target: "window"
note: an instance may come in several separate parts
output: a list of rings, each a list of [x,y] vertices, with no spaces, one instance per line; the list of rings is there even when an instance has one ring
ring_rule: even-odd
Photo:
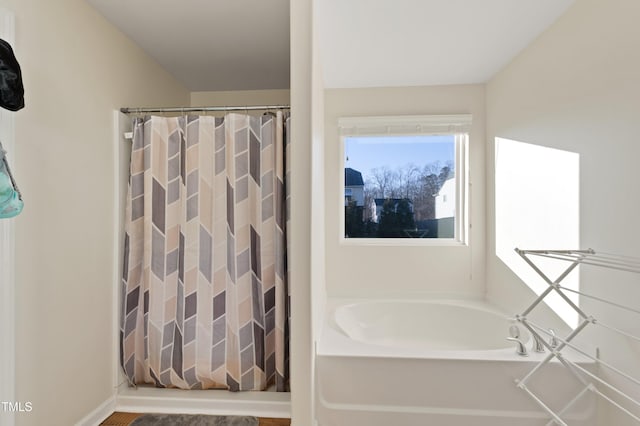
[[[419,116],[343,118],[339,120],[342,141],[341,160],[344,177],[339,191],[344,202],[341,212],[341,237],[344,242],[398,242],[402,244],[466,243],[466,186],[467,182],[466,153],[471,117],[467,115],[449,116]]]

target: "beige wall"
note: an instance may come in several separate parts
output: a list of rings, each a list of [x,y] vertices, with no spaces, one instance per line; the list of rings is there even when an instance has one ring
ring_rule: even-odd
[[[191,92],[191,106],[241,106],[264,105],[288,105],[290,102],[290,90],[247,90],[245,91],[211,91]]]
[[[392,294],[449,293],[482,297],[484,290],[484,219],[485,107],[484,86],[480,85],[455,86],[355,89],[332,89],[325,92],[325,173],[326,277],[328,296],[333,297],[358,297],[369,296],[378,297]],[[338,195],[344,178],[344,172],[340,170],[340,144],[337,125],[339,117],[358,116],[404,115],[434,115],[439,114],[473,114],[473,121],[469,145],[470,179],[473,185],[470,195],[470,218],[472,225],[468,246],[363,246],[343,245],[339,244],[339,218],[343,205]]]
[[[15,51],[24,73],[26,108],[16,113],[14,170],[25,199],[24,213],[16,219],[16,361],[17,399],[33,403],[33,412],[16,415],[17,425],[74,424],[114,394],[114,351],[112,333],[114,309],[114,208],[115,180],[113,111],[122,106],[157,105],[189,105],[189,93],[137,47],[110,25],[83,0],[63,0],[52,2],[29,0],[3,0],[0,5],[14,12],[16,23]]]
[[[636,24],[640,18],[640,2],[633,0],[579,0],[548,30],[489,82],[487,87],[488,183],[488,229],[487,276],[488,298],[516,312],[531,302],[533,296],[495,256],[495,243],[493,175],[495,167],[492,154],[494,137],[503,137],[580,153],[580,238],[582,247],[592,247],[596,250],[637,256],[640,251],[640,229],[637,225],[640,197],[637,184],[640,180],[640,119],[640,27]],[[582,272],[583,290],[619,302],[636,305],[640,297],[638,277],[583,267]],[[604,360],[614,360],[620,368],[640,378],[639,349],[626,339],[609,338],[596,326],[589,326],[595,331],[588,340],[599,346]],[[638,316],[626,316],[600,304],[583,300],[584,309],[602,321],[640,335]],[[605,404],[600,424],[631,425],[630,418],[611,409]],[[640,398],[640,389],[636,386],[630,392]],[[540,164],[540,173],[544,173],[544,164]]]
[[[312,76],[315,71],[313,61],[313,16],[314,0],[299,0],[290,2],[291,49],[291,84],[292,132],[290,153],[291,157],[290,185],[291,199],[291,220],[287,235],[290,245],[289,260],[291,308],[291,335],[290,358],[291,384],[291,414],[292,426],[307,426],[313,424],[313,394],[314,384],[313,365],[314,365],[311,286],[312,222],[312,209],[311,190],[312,144],[315,139],[312,118],[314,92],[312,82]]]
[[[322,58],[318,47],[319,39],[319,31],[318,26],[314,24],[312,35],[313,44],[311,87],[312,100],[311,109],[311,177],[310,188],[311,200],[310,225],[311,229],[310,268],[311,277],[310,284],[310,302],[311,340],[304,343],[311,345],[311,364],[309,370],[310,379],[309,381],[310,395],[312,403],[311,410],[312,415],[310,421],[316,419],[317,392],[316,379],[315,346],[320,336],[324,321],[326,301],[326,260],[325,256],[326,248],[326,235],[324,211],[326,202],[324,195],[325,181],[324,130],[325,126],[324,115],[324,88]],[[313,1],[314,15],[318,16],[319,1]]]

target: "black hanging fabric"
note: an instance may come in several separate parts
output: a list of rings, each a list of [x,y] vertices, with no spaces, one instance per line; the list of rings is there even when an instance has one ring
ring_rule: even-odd
[[[4,108],[11,111],[17,111],[24,108],[24,91],[20,66],[9,43],[4,40],[0,39],[0,107]]]

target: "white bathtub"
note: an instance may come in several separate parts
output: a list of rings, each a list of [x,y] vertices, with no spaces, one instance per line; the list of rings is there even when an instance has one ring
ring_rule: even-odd
[[[550,417],[514,382],[526,375],[546,354],[530,353],[528,357],[517,356],[513,343],[506,341],[511,323],[506,314],[483,302],[467,300],[330,300],[323,332],[317,346],[316,369],[318,387],[316,411],[319,426],[433,425],[444,426],[524,426],[545,425]],[[538,394],[553,409],[558,410],[581,390],[580,383],[556,361],[548,364],[528,382],[528,387]],[[571,425],[595,425],[595,404],[593,395],[587,395],[580,400],[566,417]],[[592,369],[594,365],[571,355],[581,365]]]
[[[433,352],[452,351],[482,351],[500,349],[515,346],[505,339],[510,323],[507,316],[484,304],[458,300],[398,301],[381,300],[344,304],[335,308],[334,319],[340,330],[353,340],[369,344],[386,346],[396,349],[418,350],[424,355],[425,351]]]

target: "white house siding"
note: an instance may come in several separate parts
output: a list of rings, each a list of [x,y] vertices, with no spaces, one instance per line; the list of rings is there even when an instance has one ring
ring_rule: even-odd
[[[364,188],[361,186],[349,186],[345,188],[345,206],[347,203],[346,199],[349,194],[349,190],[351,192],[350,197],[351,200],[356,202],[356,206],[360,207],[364,207]]]
[[[452,178],[445,181],[435,200],[435,218],[438,219],[450,217],[455,217],[456,202],[455,201],[455,178]]]

